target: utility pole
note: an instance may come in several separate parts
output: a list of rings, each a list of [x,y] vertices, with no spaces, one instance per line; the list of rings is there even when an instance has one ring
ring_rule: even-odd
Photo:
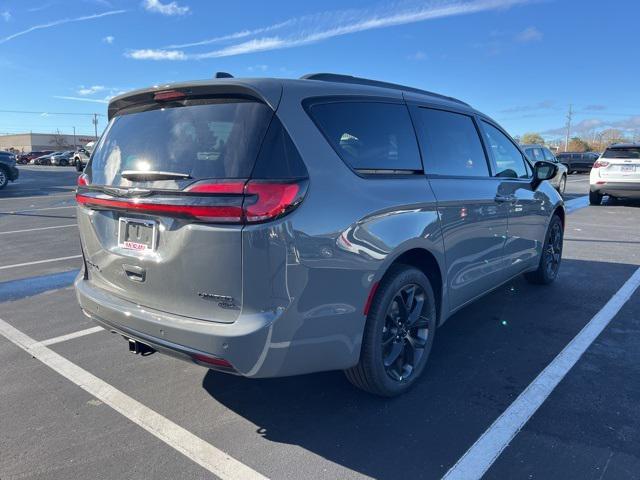
[[[76,135],[76,128],[74,125],[73,130],[73,137],[74,151],[77,150]]]
[[[565,150],[563,151],[567,152],[568,151],[568,147],[570,135],[572,116],[573,115],[572,108],[572,103],[571,105],[570,103],[568,112],[566,117],[567,119],[566,127],[567,129],[566,133],[565,146]]]
[[[95,138],[96,142],[98,138],[97,132],[98,120],[98,114],[96,113],[94,113],[92,122],[94,126]]]

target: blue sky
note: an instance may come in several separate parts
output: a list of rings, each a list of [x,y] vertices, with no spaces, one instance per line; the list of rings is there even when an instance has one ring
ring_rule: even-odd
[[[217,71],[227,71],[237,76],[297,77],[310,72],[338,72],[402,83],[461,98],[499,121],[513,136],[530,131],[543,132],[550,137],[561,135],[569,102],[573,104],[576,133],[616,126],[640,137],[640,68],[637,23],[640,16],[640,2],[633,0],[409,0],[390,2],[355,0],[294,1],[152,0],[0,0],[0,132],[37,131],[93,132],[90,118],[79,113],[106,113],[106,100],[121,91],[173,81],[209,78]],[[7,111],[26,111],[35,113],[11,113]],[[107,120],[101,116],[100,129]],[[55,115],[60,112],[79,115]]]

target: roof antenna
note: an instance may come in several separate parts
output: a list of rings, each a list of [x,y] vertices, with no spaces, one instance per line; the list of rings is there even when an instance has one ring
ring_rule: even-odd
[[[224,72],[219,71],[218,73],[217,71],[214,78],[218,79],[223,78],[235,78],[230,73]]]

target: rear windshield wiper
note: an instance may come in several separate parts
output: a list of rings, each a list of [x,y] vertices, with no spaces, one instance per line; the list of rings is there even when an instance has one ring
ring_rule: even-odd
[[[161,171],[148,171],[126,170],[121,173],[121,177],[122,177],[128,180],[137,181],[169,180],[173,180],[192,179],[191,175],[185,173]]]

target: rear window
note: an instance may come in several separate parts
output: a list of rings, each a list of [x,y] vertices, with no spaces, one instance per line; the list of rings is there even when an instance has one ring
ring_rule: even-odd
[[[400,104],[369,102],[340,102],[336,103],[316,104],[310,107],[310,114],[334,149],[351,168],[358,170],[398,170],[421,171],[422,167],[414,131],[406,106]]]
[[[602,156],[604,158],[619,158],[636,159],[640,159],[640,147],[626,147],[622,148],[607,148]]]
[[[261,103],[236,99],[226,99],[202,104],[202,100],[186,101],[183,106],[161,108],[118,116],[113,118],[94,152],[88,171],[93,184],[120,186],[153,186],[157,188],[182,188],[186,184],[198,179],[209,179],[248,178],[252,171],[264,136],[274,112],[267,106]],[[169,172],[188,175],[192,178],[182,180],[132,181],[120,176],[124,170]]]

